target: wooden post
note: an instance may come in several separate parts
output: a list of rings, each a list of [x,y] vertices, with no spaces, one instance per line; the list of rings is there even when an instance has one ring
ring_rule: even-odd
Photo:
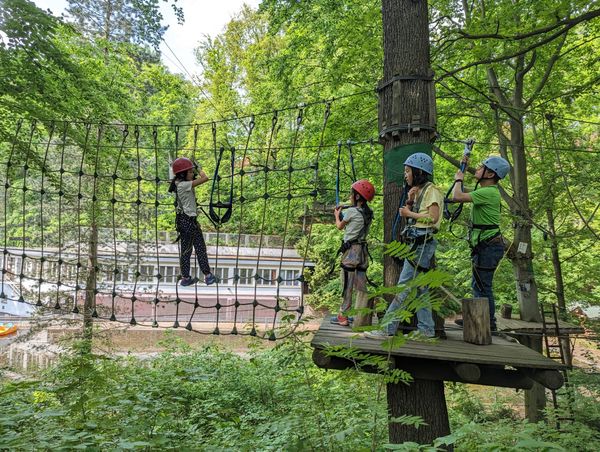
[[[370,308],[372,303],[370,303],[367,292],[362,290],[355,290],[355,301],[354,306],[357,311],[354,317],[353,327],[357,327],[370,326],[372,322],[372,312],[367,312],[368,308]]]
[[[525,410],[527,419],[531,422],[537,422],[543,419],[543,411],[546,405],[545,389],[540,383],[535,382],[530,390],[526,390],[524,399],[525,403]],[[523,336],[517,336],[520,343],[542,354],[543,350],[541,336]]]
[[[503,304],[501,308],[501,317],[505,319],[511,319],[512,315],[512,305],[508,304]]]
[[[466,342],[481,345],[488,345],[492,343],[489,306],[487,298],[462,299],[463,325],[463,340]]]

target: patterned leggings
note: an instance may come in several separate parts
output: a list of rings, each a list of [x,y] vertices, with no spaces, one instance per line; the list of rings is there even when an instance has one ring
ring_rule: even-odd
[[[176,228],[180,236],[180,266],[182,275],[185,279],[190,276],[190,262],[192,250],[192,246],[194,247],[199,266],[204,276],[212,272],[208,260],[206,246],[200,226],[196,218],[183,214],[176,214]]]

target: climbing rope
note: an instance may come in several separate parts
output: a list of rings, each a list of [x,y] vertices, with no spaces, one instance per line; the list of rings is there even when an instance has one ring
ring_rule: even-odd
[[[324,141],[334,101],[274,111],[270,118],[253,116],[244,120],[232,119],[231,123],[180,125],[111,124],[88,122],[16,120],[13,135],[0,142],[0,160],[3,206],[0,241],[2,245],[2,299],[117,322],[166,328],[182,327],[205,334],[246,334],[275,339],[291,333],[278,327],[283,319],[294,327],[304,314],[304,273],[313,236],[311,221],[301,231],[296,219],[311,212],[319,196],[328,196],[330,188],[319,176],[319,161],[325,149],[336,149]],[[203,228],[217,284],[209,288],[201,284],[185,289],[177,284],[179,272],[178,247],[168,239],[174,218],[173,197],[166,192],[169,181],[167,166],[172,154],[187,154],[213,174],[209,190],[197,189],[199,205],[216,215],[214,230],[208,220]],[[353,142],[346,142],[351,170],[355,176]],[[308,131],[318,132],[317,144]],[[14,286],[14,300],[6,288]],[[300,253],[293,249],[301,241]],[[255,239],[254,248],[245,242]]]

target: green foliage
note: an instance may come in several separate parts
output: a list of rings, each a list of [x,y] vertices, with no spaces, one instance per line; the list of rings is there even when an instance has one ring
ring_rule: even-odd
[[[169,351],[150,359],[110,358],[84,353],[84,345],[78,346],[55,367],[40,375],[38,380],[13,382],[2,381],[0,385],[0,440],[5,449],[20,450],[89,448],[96,449],[176,449],[295,450],[318,449],[353,450],[434,450],[431,445],[387,444],[386,402],[380,391],[387,381],[410,383],[410,376],[387,371],[387,357],[368,356],[351,349],[332,349],[328,352],[389,373],[384,377],[355,371],[323,371],[312,364],[309,348],[295,337],[268,350],[255,343],[244,357],[212,347],[191,351],[167,335],[164,342],[170,346]],[[456,451],[519,450],[597,450],[600,443],[598,432],[599,409],[597,402],[599,384],[597,376],[574,373],[571,380],[576,388],[574,410],[575,422],[562,422],[560,432],[552,422],[532,424],[516,419],[510,408],[514,400],[499,400],[489,408],[467,386],[459,384],[446,385],[453,434],[437,440],[434,445],[453,444]],[[390,420],[417,427],[424,424],[422,418],[407,415]]]
[[[269,450],[317,448],[368,448],[371,442],[370,431],[366,428],[376,411],[380,418],[379,432],[385,432],[385,405],[373,404],[377,377],[351,372],[325,372],[314,367],[310,362],[309,349],[285,342],[272,350],[255,349],[245,358],[209,347],[198,352],[183,352],[176,348],[152,360],[114,359],[75,353],[35,382],[2,384],[0,408],[0,437],[4,448],[29,449],[85,447],[90,448],[173,449],[206,449]]]

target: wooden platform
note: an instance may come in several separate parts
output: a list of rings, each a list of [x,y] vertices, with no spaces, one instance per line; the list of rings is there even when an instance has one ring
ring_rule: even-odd
[[[542,335],[543,331],[543,324],[536,322],[528,322],[517,319],[507,319],[497,316],[496,322],[499,330],[503,332],[523,333],[532,334],[537,334]],[[585,330],[581,326],[572,324],[559,320],[559,335],[573,335],[584,334]],[[556,336],[555,328],[553,319],[547,318],[546,322],[547,336]]]
[[[532,379],[547,387],[554,386],[559,387],[563,384],[555,379],[562,379],[558,371],[564,369],[565,365],[544,356],[509,338],[493,337],[491,345],[476,345],[467,343],[462,340],[462,330],[457,327],[446,329],[447,339],[439,339],[432,343],[428,342],[408,341],[402,346],[389,351],[382,345],[383,341],[364,338],[363,333],[353,332],[350,328],[332,324],[325,318],[310,344],[315,350],[313,357],[315,363],[321,367],[339,369],[353,366],[336,357],[329,358],[321,351],[329,346],[346,346],[355,348],[366,353],[389,356],[394,366],[418,374],[417,378],[431,380],[458,381],[488,385],[528,389],[532,384]],[[462,376],[459,367],[466,365],[480,374],[479,378]],[[543,374],[554,379],[550,386],[540,380]]]

